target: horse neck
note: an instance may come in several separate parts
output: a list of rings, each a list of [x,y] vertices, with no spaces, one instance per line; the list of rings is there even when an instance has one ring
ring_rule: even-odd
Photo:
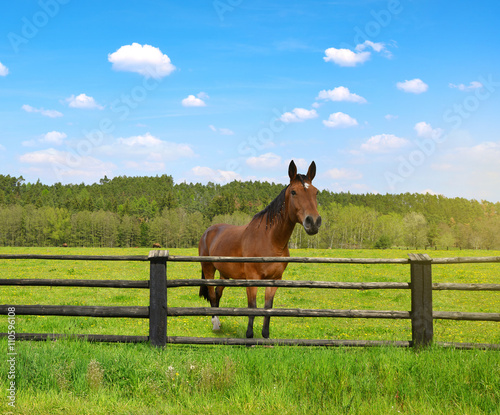
[[[288,246],[289,240],[293,232],[295,225],[290,219],[286,211],[281,220],[276,220],[275,222],[267,231],[269,234],[274,246],[281,252],[285,251]]]

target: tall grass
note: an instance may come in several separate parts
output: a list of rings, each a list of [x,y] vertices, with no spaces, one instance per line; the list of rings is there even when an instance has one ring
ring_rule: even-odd
[[[113,344],[92,344],[75,340],[60,340],[37,343],[18,343],[17,389],[18,393],[15,413],[24,414],[339,414],[385,414],[396,413],[419,414],[467,414],[500,413],[500,353],[491,351],[469,351],[432,348],[418,352],[390,347],[369,349],[276,347],[270,348],[169,346],[163,350],[156,350],[147,345]],[[1,375],[0,388],[6,390],[6,377]],[[7,343],[2,339],[0,345],[4,351]]]

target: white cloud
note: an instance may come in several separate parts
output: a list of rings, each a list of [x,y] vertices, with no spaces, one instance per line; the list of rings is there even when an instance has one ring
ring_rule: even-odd
[[[52,118],[62,117],[64,115],[60,112],[55,110],[47,110],[43,108],[35,108],[29,105],[24,104],[21,108],[25,111],[29,113],[39,113],[44,116]]]
[[[354,52],[349,49],[338,49],[333,47],[325,50],[325,57],[323,57],[325,62],[332,62],[340,66],[347,67],[353,67],[357,65],[366,62],[370,58],[371,54],[370,52]]]
[[[130,147],[142,147],[146,148],[161,145],[162,141],[159,139],[153,136],[148,132],[145,135],[133,136],[126,138],[120,138],[117,140],[119,144]]]
[[[331,90],[324,90],[320,91],[316,100],[343,101],[359,103],[367,103],[366,99],[354,93],[351,93],[347,87],[341,86],[335,88]]]
[[[6,149],[1,143],[0,146],[0,151],[6,151]]]
[[[381,52],[386,49],[384,43],[379,42],[379,43],[372,42],[372,41],[367,40],[363,43],[357,45],[355,49],[358,51],[362,51],[366,49],[367,47],[371,47],[374,51],[379,52]]]
[[[316,110],[309,110],[301,108],[295,108],[290,112],[286,112],[280,116],[280,120],[286,123],[298,122],[302,122],[308,119],[313,119],[318,117]]]
[[[88,96],[83,93],[77,96],[73,95],[66,99],[68,103],[69,107],[73,108],[88,109],[103,109],[103,107],[98,104],[93,97]]]
[[[65,133],[56,131],[52,131],[47,133],[40,139],[40,142],[45,143],[56,145],[60,145],[62,144],[64,139],[68,137]]]
[[[215,170],[208,167],[197,166],[192,168],[190,172],[197,177],[201,177],[207,181],[218,183],[227,183],[236,180],[241,180],[241,176],[237,173],[233,171]]]
[[[108,59],[112,64],[112,69],[119,71],[125,71],[138,73],[146,77],[151,77],[157,79],[164,77],[170,74],[176,69],[167,55],[162,53],[160,49],[147,44],[141,45],[136,42],[131,45],[126,45],[121,47],[115,52],[108,55]]]
[[[460,84],[456,85],[452,83],[449,83],[449,87],[452,88],[458,89],[461,91],[470,91],[484,87],[483,86],[483,84],[477,81],[473,81],[467,86],[464,84]]]
[[[390,58],[392,55],[387,49],[384,43],[377,43],[367,40],[365,42],[356,46],[354,51],[343,48],[339,49],[335,48],[329,48],[325,50],[325,57],[323,57],[325,62],[332,62],[340,66],[347,67],[353,67],[359,64],[362,64],[371,58],[371,52],[365,50],[369,48],[378,53],[383,53],[386,57]]]
[[[209,127],[212,131],[220,134],[221,135],[234,135],[234,131],[231,130],[227,128],[218,128],[213,125],[209,125]]]
[[[182,100],[182,105],[185,107],[202,107],[206,106],[206,103],[200,98],[198,98],[193,95],[189,95],[188,97]]]
[[[336,180],[344,179],[345,180],[358,180],[362,178],[364,176],[359,171],[348,169],[343,168],[337,169],[339,168],[334,168],[325,172],[324,175],[328,178]]]
[[[434,191],[430,189],[426,189],[418,193],[426,195],[425,194],[433,195],[434,196],[439,194]]]
[[[251,157],[246,160],[246,164],[251,167],[257,169],[269,169],[273,168],[280,167],[281,163],[281,157],[273,153],[266,153],[256,157]]]
[[[403,82],[398,82],[397,84],[397,88],[405,92],[411,93],[418,94],[425,92],[428,90],[428,85],[425,83],[420,79],[416,78],[417,79],[410,80],[406,80]]]
[[[372,153],[383,153],[400,148],[407,145],[409,141],[391,134],[381,134],[373,136],[361,145],[361,150]]]
[[[165,163],[167,161],[171,161],[186,157],[193,157],[195,153],[189,144],[177,143],[165,141],[158,138],[152,135],[149,132],[143,135],[133,136],[125,138],[119,138],[111,145],[101,147],[97,150],[108,156],[120,156],[126,158],[130,158],[138,163],[153,162]]]
[[[327,127],[332,128],[345,128],[352,127],[358,125],[358,121],[347,114],[340,112],[330,114],[328,120],[323,120],[323,124]]]
[[[49,176],[53,176],[57,181],[72,182],[79,182],[83,181],[92,182],[96,181],[106,175],[111,176],[113,170],[116,166],[112,163],[103,161],[89,156],[80,156],[69,152],[57,150],[53,148],[22,154],[19,158],[21,162],[30,165],[30,170],[35,172],[40,175]]]
[[[9,69],[4,65],[0,62],[0,76],[7,76],[9,72]]]
[[[438,175],[434,174],[432,180],[438,179],[442,180],[441,188],[446,189],[446,193],[458,195],[479,200],[483,199],[492,201],[496,201],[500,200],[500,194],[498,191],[498,184],[500,181],[500,171],[498,167],[498,160],[500,160],[500,141],[493,142],[487,141],[475,145],[469,146],[458,147],[454,149],[449,149],[446,153],[438,154],[438,160],[432,166],[433,170],[439,171]]]
[[[398,115],[388,114],[384,116],[384,118],[389,121],[391,121],[397,119],[399,116]]]
[[[127,169],[131,169],[143,171],[156,172],[160,172],[165,170],[165,163],[159,162],[153,162],[145,160],[140,162],[132,161],[128,160],[124,164]]]
[[[427,138],[436,139],[440,138],[444,132],[444,130],[440,128],[437,128],[433,129],[431,125],[425,122],[420,122],[416,124],[415,124],[414,128],[417,133],[419,137]]]

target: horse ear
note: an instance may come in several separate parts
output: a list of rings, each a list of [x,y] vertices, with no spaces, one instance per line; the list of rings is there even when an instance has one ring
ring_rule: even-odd
[[[307,178],[312,182],[316,174],[316,166],[314,160],[309,167],[307,174]]]
[[[293,181],[295,178],[297,174],[297,168],[293,160],[292,159],[289,165],[289,168],[288,173],[291,181]]]

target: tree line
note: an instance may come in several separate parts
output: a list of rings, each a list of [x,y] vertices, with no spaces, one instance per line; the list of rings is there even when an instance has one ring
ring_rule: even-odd
[[[153,242],[167,248],[196,246],[204,230],[212,223],[245,224],[277,196],[284,185],[264,182],[233,182],[223,185],[210,183],[206,185],[187,183],[175,184],[171,176],[102,178],[99,183],[74,185],[27,183],[23,178],[0,175],[0,246],[54,246],[119,247],[152,246]],[[290,247],[333,248],[387,248],[393,246],[417,248],[432,247],[500,249],[500,203],[495,203],[425,194],[357,194],[322,191],[318,194],[319,211],[323,219],[321,231],[313,237],[307,236],[302,228],[297,225],[290,241]]]

